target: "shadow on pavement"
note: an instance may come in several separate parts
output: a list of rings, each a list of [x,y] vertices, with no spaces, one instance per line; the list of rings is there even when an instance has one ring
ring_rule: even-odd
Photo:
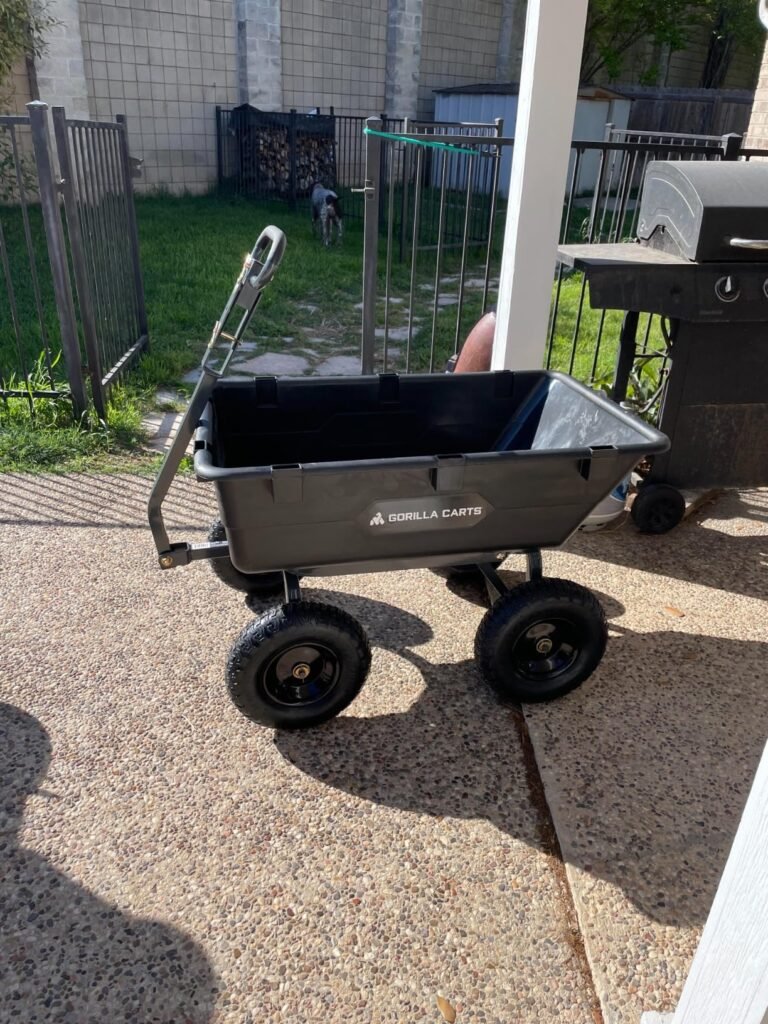
[[[163,923],[131,916],[87,890],[36,853],[21,846],[17,835],[27,796],[36,791],[47,770],[51,754],[49,735],[37,719],[12,705],[0,704],[0,975],[2,1020],[128,1024],[204,1024],[211,1019],[217,994],[217,980],[205,954],[191,938]]]
[[[33,476],[26,474],[0,474],[0,525],[113,529],[131,528],[146,531],[148,540],[147,503],[153,481],[143,477],[123,475],[90,475],[86,474]],[[207,529],[217,514],[213,489],[200,486],[192,476],[176,477],[167,498],[165,512],[168,521],[176,529]]]
[[[546,742],[535,747],[545,781],[555,779],[557,806],[552,806],[567,861],[620,888],[640,911],[662,924],[682,926],[705,921],[763,746],[768,709],[765,681],[768,644],[673,632],[640,633],[612,628],[613,635],[603,666],[580,690],[554,703],[527,709],[545,720]],[[500,830],[541,849],[541,841],[521,794],[526,786],[513,714],[492,698],[472,661],[435,665],[410,648],[429,641],[432,629],[417,616],[357,595],[325,593],[325,597],[359,617],[375,644],[396,652],[422,672],[425,690],[406,712],[362,718],[346,714],[314,730],[275,733],[275,744],[287,761],[326,784],[368,800],[410,812],[448,818],[488,820]]]
[[[743,494],[728,492],[667,534],[657,536],[641,534],[629,520],[617,529],[589,533],[577,532],[567,543],[567,550],[574,554],[624,567],[632,568],[763,600],[768,599],[768,491]],[[717,524],[740,519],[765,528],[763,532],[722,532]]]

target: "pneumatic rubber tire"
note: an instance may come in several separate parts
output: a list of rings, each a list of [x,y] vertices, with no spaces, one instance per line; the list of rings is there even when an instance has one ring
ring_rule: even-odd
[[[522,584],[503,595],[484,616],[476,635],[475,654],[483,676],[501,698],[517,702],[536,702],[554,699],[576,688],[591,675],[602,659],[607,639],[607,626],[602,606],[589,590],[569,581],[554,579],[543,579]]]
[[[671,530],[681,522],[685,513],[685,499],[678,489],[668,484],[644,484],[638,491],[631,506],[631,518],[641,533],[662,534]]]
[[[221,558],[210,559],[211,568],[215,575],[225,584],[231,588],[244,592],[257,598],[264,599],[281,595],[284,591],[283,576],[281,572],[270,572],[258,574],[243,573],[236,568],[229,557],[225,556]],[[225,529],[221,521],[217,519],[212,523],[208,536],[209,542],[219,542],[227,540]]]
[[[365,632],[357,621],[339,608],[317,602],[297,601],[271,608],[245,628],[231,649],[227,669],[227,684],[232,701],[244,715],[261,724],[281,729],[297,729],[317,725],[339,714],[360,692],[370,668],[371,652]]]

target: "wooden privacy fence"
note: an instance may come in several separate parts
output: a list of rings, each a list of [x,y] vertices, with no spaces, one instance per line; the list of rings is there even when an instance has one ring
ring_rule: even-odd
[[[627,87],[622,86],[622,95],[633,101],[627,127],[629,131],[659,133],[721,135],[728,133],[746,134],[748,127],[754,94],[746,90],[681,89],[633,86]]]

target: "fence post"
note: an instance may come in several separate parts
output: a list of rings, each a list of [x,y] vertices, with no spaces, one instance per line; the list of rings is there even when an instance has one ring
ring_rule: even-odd
[[[291,205],[295,210],[297,197],[297,164],[296,141],[297,137],[296,132],[297,110],[293,107],[290,111],[289,132],[289,140],[290,182],[289,184]]]
[[[124,182],[124,190],[132,266],[133,270],[136,310],[140,339],[144,339],[144,349],[148,347],[149,336],[142,274],[141,269],[138,230],[135,209],[131,163],[127,137],[127,123],[125,115],[118,114],[115,119],[120,127],[120,151]]]
[[[408,145],[404,144],[403,150],[402,169],[401,204],[399,239],[399,261],[401,264],[404,260],[405,248],[405,239],[407,215],[408,190],[409,158],[411,169],[413,166],[413,162],[410,156]],[[409,132],[409,117],[404,117],[401,127],[401,133],[407,135]]]
[[[83,373],[82,360],[64,237],[59,210],[58,192],[51,160],[51,150],[47,118],[48,105],[40,100],[26,104],[29,115],[41,206],[44,224],[62,345],[75,414],[79,418],[86,409],[88,404]]]
[[[102,420],[106,419],[105,397],[102,382],[103,375],[90,284],[87,273],[85,255],[68,141],[65,108],[57,106],[51,109],[58,162],[61,174],[61,191],[63,195],[72,260],[86,352],[87,364],[94,404],[97,413]]]
[[[378,246],[379,219],[378,214],[378,195],[381,184],[379,180],[381,153],[381,137],[369,134],[365,136],[366,142],[366,156],[365,179],[363,191],[364,199],[363,307],[362,316],[361,372],[365,374],[373,374],[374,366]],[[381,132],[382,122],[379,117],[366,118],[366,127],[372,131]]]
[[[223,187],[223,160],[221,130],[221,105],[216,105],[215,110],[216,136],[217,185],[217,189],[221,191]]]
[[[739,157],[743,139],[742,135],[735,133],[730,133],[722,136],[721,144],[722,148],[722,159],[726,161],[736,161]]]
[[[379,171],[379,185],[378,208],[379,225],[384,221],[385,213],[385,192],[384,183],[388,181],[387,165],[387,161],[392,159],[392,154],[391,147],[380,146]],[[379,116],[382,126],[381,131],[389,131],[386,114],[380,112]]]

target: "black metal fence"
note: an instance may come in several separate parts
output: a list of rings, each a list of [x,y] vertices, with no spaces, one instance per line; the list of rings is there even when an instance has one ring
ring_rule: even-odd
[[[3,204],[0,219],[0,262],[5,290],[7,315],[0,320],[0,399],[25,399],[33,410],[36,398],[70,398],[78,417],[92,402],[99,416],[105,419],[108,390],[147,345],[148,338],[125,120],[119,117],[115,123],[68,120],[63,108],[52,108],[55,146],[50,137],[47,104],[29,103],[27,116],[0,117],[0,177]]]
[[[278,199],[294,204],[309,196],[315,181],[336,190],[342,200],[345,218],[363,218],[363,201],[361,195],[354,190],[361,184],[365,170],[364,117],[337,114],[332,107],[328,114],[300,114],[294,109],[287,112],[263,112],[246,104],[235,108],[216,107],[217,170],[218,190],[258,199]],[[404,127],[404,120],[382,116],[387,131],[397,133]]]
[[[308,195],[315,181],[332,183],[336,181],[336,144],[334,119],[326,115],[303,115],[294,110],[286,113],[261,111],[246,104],[232,109],[216,108],[218,181],[220,188],[258,199],[275,198],[295,202],[297,198]]]
[[[337,114],[332,106],[328,114],[300,114],[294,109],[287,112],[264,112],[244,104],[235,108],[216,107],[217,166],[219,190],[258,199],[278,199],[294,203],[308,196],[315,181],[335,189],[341,197],[345,218],[363,219],[364,199],[360,188],[365,175],[365,116]],[[398,239],[410,229],[408,192],[415,184],[417,167],[410,150],[384,148],[382,152],[381,180],[388,180],[392,176],[402,194],[393,210],[398,220],[396,231]],[[417,131],[426,135],[443,136],[461,131],[480,137],[498,135],[502,130],[502,121],[471,125],[454,122],[415,121],[380,114],[382,131],[389,134]],[[419,187],[436,194],[440,188],[438,161],[428,151],[418,169]],[[438,215],[437,203],[427,200],[421,211],[426,233],[435,234]],[[462,216],[449,216],[447,231],[450,244],[458,244],[462,236]],[[476,238],[483,234],[482,224],[487,218],[485,212],[472,219],[471,235]],[[496,188],[488,165],[487,174],[478,191],[489,196]],[[463,187],[463,180],[450,178],[449,188]],[[460,177],[464,172],[458,167],[451,173]],[[472,173],[481,174],[479,167]]]

